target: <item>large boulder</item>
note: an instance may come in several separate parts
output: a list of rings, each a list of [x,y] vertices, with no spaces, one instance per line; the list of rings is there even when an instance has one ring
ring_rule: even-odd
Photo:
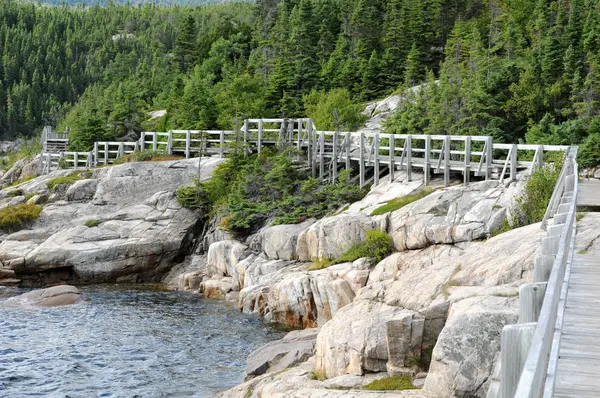
[[[382,221],[382,225],[392,238],[396,250],[418,249],[437,244],[452,244],[471,241],[486,238],[499,227],[506,218],[519,188],[514,184],[509,189],[498,185],[498,181],[483,181],[464,186],[453,187],[433,192],[426,197],[389,214],[387,218]]]
[[[313,351],[319,329],[306,329],[289,332],[284,338],[269,343],[259,348],[250,354],[247,360],[246,375],[251,377],[260,375],[269,372],[277,372],[291,367],[305,361],[313,355]]]
[[[352,246],[364,241],[366,236],[366,231],[376,228],[377,223],[365,214],[359,213],[343,213],[339,215],[325,218],[318,221],[299,234],[297,241],[296,256],[301,261],[312,261],[316,259],[331,259],[339,256]]]
[[[398,307],[389,306],[383,303],[364,300],[358,300],[349,305],[340,309],[332,320],[324,325],[317,338],[317,343],[315,349],[315,371],[329,378],[347,374],[361,375],[367,372],[386,372],[389,359],[387,339],[388,333],[388,322],[401,319],[410,319],[409,324],[414,320],[422,323],[422,317],[414,312]],[[396,356],[394,360],[399,361],[400,351],[397,346],[391,350]],[[419,328],[416,324],[414,340],[418,342],[421,336],[417,336]]]
[[[142,281],[158,281],[191,249],[192,238],[198,227],[198,213],[181,207],[174,193],[179,186],[192,184],[198,175],[198,159],[162,162],[149,162],[129,163],[93,170],[91,178],[78,181],[73,185],[64,187],[64,195],[69,201],[61,200],[62,195],[57,195],[54,202],[44,205],[41,215],[31,226],[31,230],[6,236],[0,245],[0,260],[9,268],[14,270],[19,278],[30,284],[40,284],[42,276],[55,269],[69,273],[67,280],[90,282]],[[40,177],[19,185],[25,194],[48,194],[47,182],[54,178],[67,175],[73,171],[60,170]],[[222,159],[202,159],[201,180],[211,179],[212,171]]]
[[[229,276],[233,277],[237,275],[236,265],[250,254],[250,252],[247,246],[235,240],[226,240],[217,242],[210,245],[207,256],[207,271],[210,276]]]
[[[296,247],[299,234],[305,230],[316,221],[311,219],[298,224],[269,226],[264,228],[256,234],[248,239],[248,243],[251,249],[256,252],[261,252],[267,257],[271,259],[275,259],[292,260],[296,258]]]
[[[76,304],[83,301],[82,292],[74,286],[63,285],[27,292],[10,300],[30,305],[41,306],[59,306]]]
[[[500,349],[500,338],[503,327],[508,324],[516,323],[518,319],[518,297],[511,298],[491,296],[470,297],[456,303],[451,306],[447,322],[434,348],[429,371],[423,391],[432,398],[453,397],[461,398],[465,397],[486,397],[487,383],[490,378],[496,356]]]

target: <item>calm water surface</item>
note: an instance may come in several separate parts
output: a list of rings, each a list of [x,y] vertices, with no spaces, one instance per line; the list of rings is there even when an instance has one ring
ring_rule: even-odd
[[[92,301],[78,305],[52,308],[34,308],[12,307],[6,302],[7,290],[0,290],[0,397],[86,397],[209,397],[242,381],[246,358],[250,352],[262,344],[281,337],[282,333],[264,325],[256,318],[242,314],[225,302],[204,300],[189,293],[156,291],[134,287],[95,286],[82,288]]]

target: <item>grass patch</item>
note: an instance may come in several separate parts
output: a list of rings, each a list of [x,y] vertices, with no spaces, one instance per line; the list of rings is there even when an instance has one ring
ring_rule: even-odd
[[[23,190],[21,189],[16,189],[12,191],[10,191],[7,193],[7,197],[10,197],[23,196]]]
[[[450,294],[449,292],[449,288],[452,287],[457,286],[461,286],[461,282],[454,280],[454,279],[458,273],[462,269],[462,265],[460,264],[458,265],[457,265],[450,278],[443,286],[442,284],[442,293],[444,296],[444,300],[448,300]]]
[[[20,178],[11,184],[10,186],[15,186],[29,181],[37,177],[35,175],[31,175],[21,178]]]
[[[95,227],[96,227],[101,224],[101,222],[100,220],[90,219],[91,220],[87,220],[84,224],[85,226],[90,228]]]
[[[512,230],[512,228],[510,225],[510,224],[507,219],[504,219],[499,227],[492,232],[491,237],[494,237],[508,231]]]
[[[408,195],[393,199],[387,202],[383,205],[379,207],[372,211],[370,215],[373,216],[385,214],[389,212],[395,211],[409,204],[425,197],[434,191],[432,187],[426,187],[413,194]]]
[[[26,202],[28,201],[35,196],[36,196],[36,193],[29,193],[25,195],[25,197],[24,201]]]
[[[167,154],[161,151],[139,151],[124,156],[116,159],[112,164],[119,164],[133,162],[160,161],[166,161],[179,160],[183,158],[181,157]]]
[[[66,176],[58,177],[52,179],[46,182],[47,185],[50,190],[54,190],[54,188],[58,185],[66,184],[69,185],[74,183],[82,178],[78,172],[73,172]]]
[[[334,264],[349,262],[352,262],[360,258],[370,258],[373,263],[378,263],[392,252],[392,240],[386,233],[376,229],[367,231],[365,241],[359,244],[350,247],[347,251],[337,258],[332,260],[327,259],[315,261],[308,270],[316,270],[326,268]]]
[[[322,381],[326,380],[326,376],[325,376],[324,372],[320,371],[312,371],[308,378],[311,380],[315,380]]]
[[[42,207],[31,204],[18,204],[20,205],[10,206],[0,210],[0,229],[10,232],[19,230],[32,221],[38,218],[41,213]]]
[[[587,213],[583,212],[577,212],[576,215],[576,221],[579,221],[584,218]]]
[[[364,389],[371,391],[379,391],[402,390],[406,390],[417,389],[408,378],[401,376],[392,376],[376,380],[364,386]]]
[[[584,249],[583,249],[579,251],[578,254],[583,255],[587,254],[588,252],[588,250]]]
[[[515,292],[511,293],[495,293],[491,295],[498,297],[502,297],[506,298],[515,297],[519,296],[519,292]]]

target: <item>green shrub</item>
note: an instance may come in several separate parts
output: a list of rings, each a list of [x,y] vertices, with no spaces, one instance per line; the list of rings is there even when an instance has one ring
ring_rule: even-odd
[[[330,260],[326,259],[320,260],[316,260],[309,268],[309,270],[316,270],[326,268],[334,264],[336,264],[355,261],[360,258],[370,258],[373,263],[378,263],[390,254],[391,254],[393,249],[392,240],[385,232],[376,229],[367,231],[365,241],[359,244],[353,246],[336,259]]]
[[[20,205],[10,206],[0,210],[0,229],[5,231],[12,232],[20,229],[32,221],[38,218],[42,210],[40,206],[29,204],[18,204]]]
[[[113,164],[119,164],[131,162],[161,161],[166,161],[182,159],[179,156],[169,155],[162,151],[138,151],[118,158],[114,160]]]
[[[521,227],[542,221],[562,168],[563,161],[561,160],[540,168],[536,168],[525,184],[523,192],[517,199],[515,212],[511,223],[513,228]]]
[[[31,180],[37,177],[35,175],[31,175],[29,176],[25,176],[27,177],[20,178],[11,184],[10,186],[15,186]]]
[[[408,378],[401,376],[391,376],[376,380],[364,386],[365,390],[376,391],[401,390],[406,390],[417,389]]]
[[[336,184],[322,184],[317,180],[309,177],[306,171],[297,170],[290,155],[290,148],[279,152],[265,147],[261,155],[245,156],[235,154],[226,161],[219,164],[214,171],[212,179],[206,182],[196,183],[192,186],[178,188],[177,195],[180,204],[185,207],[203,210],[208,217],[218,215],[221,221],[219,228],[243,235],[251,232],[268,220],[272,220],[272,224],[295,224],[313,217],[321,217],[337,210],[344,205],[360,199],[367,193],[366,188],[361,190],[358,186],[349,182],[351,170],[341,171]]]
[[[99,220],[93,219],[89,219],[91,220],[87,220],[84,224],[85,226],[90,228],[95,227],[96,227],[101,224],[101,221]]]
[[[23,194],[23,190],[21,189],[16,189],[11,191],[10,190],[7,194],[7,197],[11,197],[22,196]]]
[[[427,196],[432,192],[433,192],[433,188],[430,187],[426,187],[413,194],[408,195],[393,199],[389,201],[385,204],[377,208],[371,212],[371,216],[381,215],[390,212],[395,211],[409,204]]]
[[[336,88],[328,92],[312,90],[309,94],[303,96],[304,103],[307,117],[312,118],[316,126],[321,130],[332,130],[355,131],[364,123],[368,117],[360,113],[363,108],[362,104],[353,103],[349,90],[342,88]]]
[[[590,167],[600,165],[600,133],[595,133],[590,135],[589,135],[580,147],[578,153],[578,161],[581,167]]]
[[[65,184],[69,185],[83,178],[81,176],[78,172],[73,172],[66,176],[58,177],[52,179],[46,182],[47,185],[50,190],[52,190],[58,185]]]

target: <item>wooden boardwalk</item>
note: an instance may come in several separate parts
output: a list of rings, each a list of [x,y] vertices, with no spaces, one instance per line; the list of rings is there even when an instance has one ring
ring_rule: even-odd
[[[558,355],[555,390],[554,397],[562,398],[571,397],[600,397],[600,256],[581,253],[574,253],[571,266]],[[577,206],[582,207],[596,208],[600,207],[600,181],[594,180],[581,180],[578,185]]]
[[[571,397],[600,397],[600,261],[600,257],[589,255],[575,254],[572,262],[560,344],[554,396],[562,398]]]
[[[579,186],[577,200],[577,207],[588,207],[593,208],[600,207],[600,180],[592,179],[583,179],[579,182]]]

